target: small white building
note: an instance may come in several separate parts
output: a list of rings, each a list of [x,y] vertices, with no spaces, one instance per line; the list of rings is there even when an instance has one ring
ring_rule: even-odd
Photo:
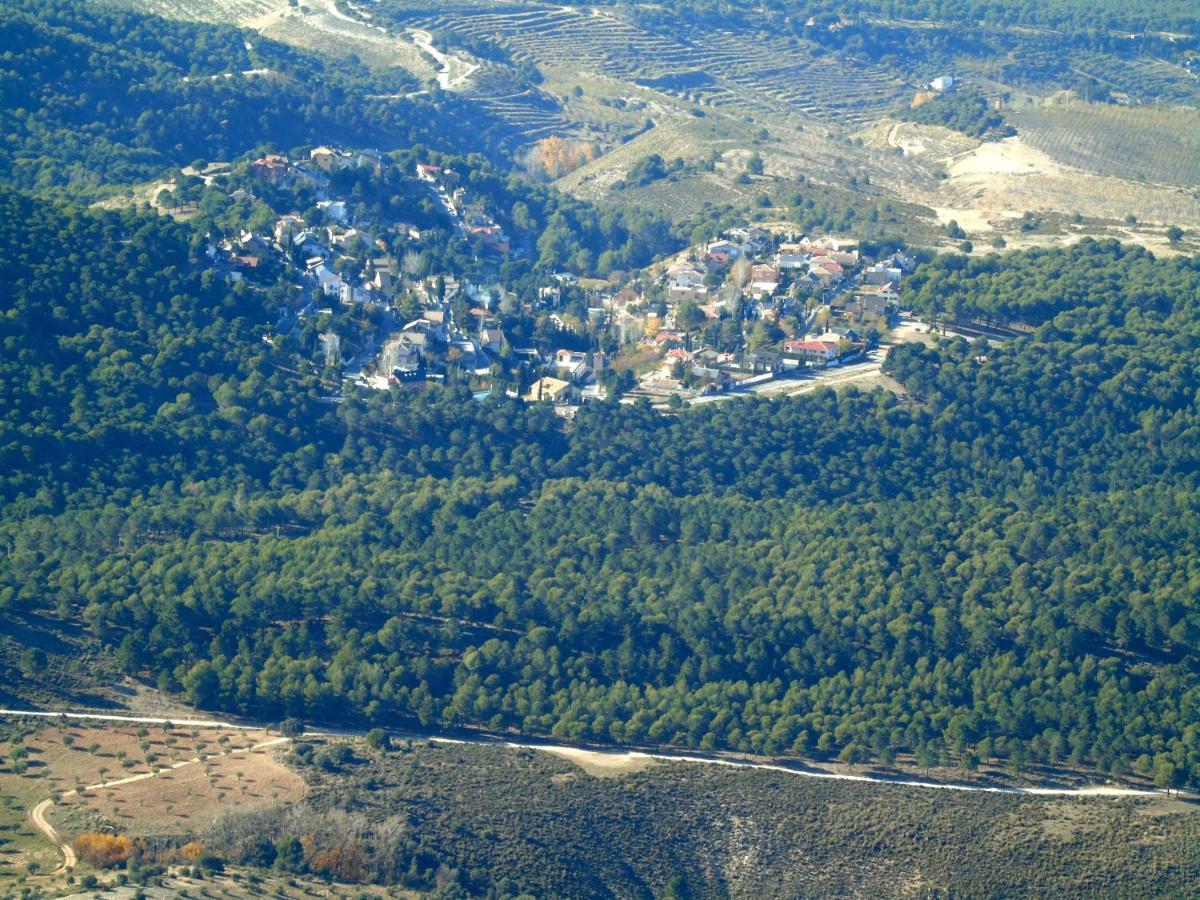
[[[322,261],[311,271],[324,296],[341,298],[344,282],[340,275]]]
[[[806,268],[809,260],[809,255],[805,250],[804,245],[793,243],[784,243],[779,246],[777,263],[780,269],[801,269]]]
[[[344,224],[348,218],[348,210],[345,202],[338,200],[324,200],[318,202],[317,206],[332,221]]]
[[[701,294],[705,292],[704,280],[706,272],[694,263],[683,261],[673,265],[668,269],[667,273],[669,292],[674,293]]]

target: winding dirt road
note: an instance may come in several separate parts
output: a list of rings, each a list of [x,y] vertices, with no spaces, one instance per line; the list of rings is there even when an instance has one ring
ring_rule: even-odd
[[[437,78],[439,85],[445,90],[451,90],[466,82],[480,66],[443,53],[432,44],[432,35],[425,30],[414,28],[408,28],[407,30],[416,46],[435,60],[441,68]],[[463,66],[462,70],[457,76],[452,76],[455,65]]]
[[[47,798],[38,803],[31,811],[30,818],[36,828],[43,833],[52,844],[56,847],[63,858],[62,863],[50,874],[55,875],[62,874],[74,868],[77,863],[76,854],[69,843],[61,841],[56,830],[45,818],[46,811],[54,805],[53,799]]]

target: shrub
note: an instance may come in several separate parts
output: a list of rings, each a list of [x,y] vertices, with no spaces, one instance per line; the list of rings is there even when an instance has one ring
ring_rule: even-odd
[[[80,859],[98,868],[106,868],[125,862],[133,851],[132,841],[126,836],[109,835],[96,832],[84,832],[73,843],[74,850]]]
[[[369,731],[366,736],[366,744],[373,749],[386,751],[391,749],[391,737],[381,728],[374,728]]]
[[[313,851],[310,866],[315,871],[336,879],[351,881],[363,881],[366,876],[364,855],[358,843],[338,844],[331,847]]]
[[[206,853],[198,859],[198,864],[200,869],[208,873],[220,873],[224,871],[225,864],[223,858],[211,853]]]

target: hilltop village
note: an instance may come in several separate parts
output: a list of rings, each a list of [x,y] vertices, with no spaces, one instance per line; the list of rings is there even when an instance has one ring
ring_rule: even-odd
[[[550,402],[566,414],[587,401],[645,396],[659,406],[714,398],[813,376],[817,371],[863,360],[896,323],[904,279],[917,262],[903,252],[869,254],[853,237],[798,234],[778,222],[735,226],[640,270],[616,273],[605,279],[533,266],[533,275],[507,281],[508,262],[539,252],[531,236],[503,223],[493,197],[475,187],[470,170],[415,158],[397,161],[377,152],[317,147],[300,154],[271,153],[233,165],[208,163],[184,169],[174,188],[159,197],[177,215],[213,214],[225,234],[210,233],[205,253],[215,274],[245,290],[271,290],[279,300],[279,320],[264,341],[290,340],[324,377],[382,390],[448,380],[468,383],[480,398],[497,389],[533,402]]]

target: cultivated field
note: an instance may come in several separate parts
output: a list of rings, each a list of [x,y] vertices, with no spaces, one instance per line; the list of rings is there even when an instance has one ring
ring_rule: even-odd
[[[43,720],[27,724],[9,720],[3,724],[5,764],[0,770],[0,896],[23,877],[41,876],[58,868],[60,856],[47,837],[30,822],[31,810],[48,800],[43,816],[65,843],[86,830],[136,836],[193,835],[231,810],[263,809],[298,800],[306,790],[298,776],[275,760],[272,746],[257,746],[281,739],[259,731],[127,725],[83,725],[75,722],[46,726]]]
[[[55,811],[55,822],[68,832],[108,824],[131,836],[190,835],[209,825],[233,808],[246,811],[271,807],[296,800],[304,794],[303,784],[296,775],[274,760],[271,748],[219,756],[147,779],[120,786],[87,791],[64,799]],[[205,752],[220,752],[217,746],[211,745]]]
[[[256,23],[285,11],[289,5],[287,0],[118,0],[121,5],[168,18],[191,21],[234,24],[252,27]]]
[[[1164,109],[1076,103],[1069,107],[1044,107],[1011,115],[1025,143],[1062,163],[1108,176],[1192,188],[1200,179],[1200,110],[1178,108]]]
[[[907,93],[903,82],[886,70],[818,51],[812,44],[770,33],[716,31],[682,20],[662,29],[648,28],[606,10],[528,4],[515,7],[488,8],[474,5],[440,9],[436,15],[411,5],[384,4],[373,9],[386,8],[397,21],[420,28],[491,41],[505,47],[517,61],[530,61],[541,67],[565,67],[615,78],[689,103],[712,108],[859,123],[871,121]]]
[[[1142,103],[1183,104],[1194,106],[1200,101],[1200,82],[1186,75],[1180,67],[1164,60],[1153,58],[1123,58],[1110,53],[1085,51],[1071,54],[1071,66],[1076,72],[1092,77],[1102,84],[1114,89],[1131,92],[1133,100]]]

